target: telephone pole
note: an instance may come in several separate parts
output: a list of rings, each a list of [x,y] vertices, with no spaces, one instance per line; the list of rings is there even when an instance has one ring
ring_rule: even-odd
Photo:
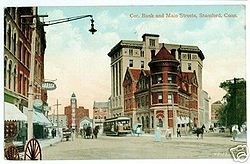
[[[58,103],[58,99],[57,98],[57,103],[52,106],[56,106],[57,108],[57,131],[59,135],[59,119],[58,110],[58,106],[63,105]]]

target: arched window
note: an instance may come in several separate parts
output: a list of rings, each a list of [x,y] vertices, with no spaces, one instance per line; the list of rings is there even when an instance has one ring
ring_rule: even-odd
[[[13,53],[15,57],[16,55],[16,49],[17,45],[16,40],[17,39],[16,36],[17,38],[16,33],[14,33],[13,44]]]
[[[15,65],[14,72],[14,78],[13,76],[14,80],[13,87],[14,91],[16,91],[16,76],[17,70]]]
[[[7,73],[7,60],[8,60],[6,56],[5,55],[4,62],[4,87],[6,87]]]
[[[158,122],[159,127],[163,127],[163,123],[162,119],[159,119]]]
[[[11,49],[11,26],[9,24],[8,29],[8,47],[10,51]]]
[[[8,84],[10,90],[11,88],[11,80],[12,66],[12,61],[10,61],[9,64],[8,68],[9,70],[9,74],[8,77],[9,75],[8,79],[9,77],[8,81],[9,79]]]
[[[149,122],[149,118],[150,117],[146,116],[146,126],[148,129],[150,125]]]
[[[144,130],[144,117],[142,115],[141,119],[142,123],[142,130]]]
[[[4,20],[4,44],[6,47],[6,37],[7,25],[6,20]]]

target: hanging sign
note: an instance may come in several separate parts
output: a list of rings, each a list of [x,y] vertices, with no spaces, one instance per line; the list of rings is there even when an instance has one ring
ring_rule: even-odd
[[[42,88],[46,90],[55,90],[56,88],[56,84],[52,82],[43,82],[42,84]]]

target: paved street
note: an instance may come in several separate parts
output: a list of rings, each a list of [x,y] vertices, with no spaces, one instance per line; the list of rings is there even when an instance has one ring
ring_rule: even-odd
[[[98,136],[100,137],[97,139],[90,139],[76,138],[72,141],[66,141],[60,142],[48,147],[43,148],[43,160],[55,160],[53,159],[62,160],[72,160],[76,159],[80,160],[99,159],[175,159],[186,158],[190,159],[203,158],[223,158],[232,159],[228,149],[242,143],[238,142],[232,142],[229,137],[205,136],[204,139],[197,140],[195,136],[185,136],[181,138],[174,138],[171,140],[167,140],[164,138],[162,138],[162,142],[154,142],[154,135],[145,135],[138,137],[134,136],[120,137]]]

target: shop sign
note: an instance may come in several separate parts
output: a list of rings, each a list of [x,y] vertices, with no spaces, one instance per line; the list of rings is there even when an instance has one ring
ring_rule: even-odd
[[[52,82],[43,82],[42,84],[42,88],[46,90],[55,90],[56,88],[56,84]]]

